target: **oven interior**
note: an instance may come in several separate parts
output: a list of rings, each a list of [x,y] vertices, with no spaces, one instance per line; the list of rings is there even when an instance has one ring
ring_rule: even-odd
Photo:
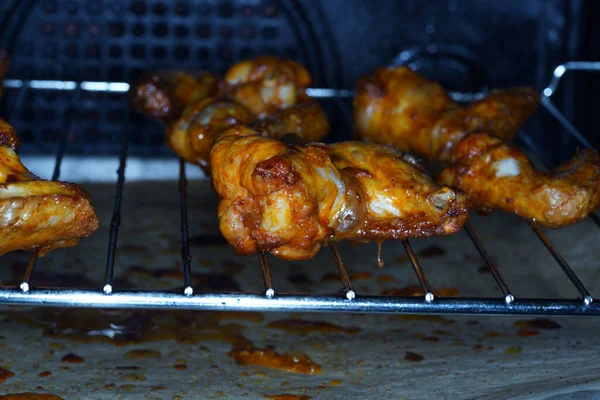
[[[332,123],[330,142],[352,138],[351,108],[354,85],[358,77],[379,66],[403,64],[444,85],[458,101],[469,101],[494,88],[513,85],[532,85],[543,94],[540,109],[519,136],[519,141],[547,170],[568,158],[581,147],[599,147],[600,137],[593,132],[594,100],[600,81],[600,63],[577,61],[600,59],[600,31],[592,20],[600,5],[595,2],[558,0],[510,1],[374,1],[242,0],[238,1],[90,0],[13,0],[0,3],[0,44],[13,59],[0,112],[20,133],[22,158],[42,177],[87,182],[111,182],[115,194],[105,251],[104,283],[95,288],[35,286],[37,258],[22,256],[23,278],[0,289],[0,303],[88,307],[173,308],[207,310],[415,313],[600,315],[600,307],[561,253],[561,243],[554,243],[545,231],[533,223],[531,235],[537,236],[557,264],[547,268],[560,268],[576,290],[576,297],[540,299],[514,295],[501,272],[510,266],[497,265],[473,226],[466,227],[470,251],[476,250],[497,286],[495,295],[470,298],[434,296],[425,271],[409,242],[394,244],[405,249],[425,296],[383,296],[354,290],[349,272],[331,261],[323,267],[339,275],[339,291],[326,294],[296,292],[273,286],[267,260],[260,259],[265,287],[255,292],[217,292],[195,289],[191,280],[199,256],[189,250],[195,227],[188,224],[188,180],[206,179],[200,171],[175,159],[164,143],[164,128],[127,108],[124,95],[131,81],[144,71],[161,68],[200,69],[222,72],[236,61],[268,53],[297,60],[308,67],[314,79],[309,93],[323,104]],[[183,273],[179,289],[171,291],[127,290],[114,281],[121,223],[129,218],[120,211],[129,181],[178,180],[179,219],[171,224],[180,226],[180,267]],[[600,219],[593,213],[590,221],[600,227]],[[500,240],[510,241],[510,235],[505,233]]]

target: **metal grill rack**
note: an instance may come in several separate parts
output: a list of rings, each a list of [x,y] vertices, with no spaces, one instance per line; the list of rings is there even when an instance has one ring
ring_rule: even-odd
[[[421,297],[372,296],[355,293],[335,243],[329,243],[344,289],[342,294],[321,295],[305,294],[287,294],[276,290],[272,284],[267,259],[264,253],[258,254],[265,285],[264,293],[195,293],[190,281],[191,259],[188,233],[186,164],[180,160],[179,181],[181,228],[181,254],[184,273],[183,290],[179,292],[139,291],[121,291],[113,285],[114,264],[121,217],[120,213],[129,145],[128,129],[122,129],[119,162],[108,246],[104,286],[96,290],[85,290],[58,288],[32,288],[29,283],[36,264],[37,254],[31,253],[20,287],[0,287],[0,304],[75,307],[185,309],[200,310],[340,312],[383,313],[474,314],[494,314],[515,315],[522,314],[600,316],[600,304],[594,301],[587,289],[537,223],[531,222],[531,230],[542,242],[580,294],[580,298],[569,300],[515,298],[472,227],[468,223],[464,228],[503,294],[503,298],[436,298],[425,274],[408,240],[402,242],[425,295]],[[5,87],[19,90],[21,98],[27,90],[50,90],[71,92],[74,103],[84,91],[122,93],[127,92],[128,84],[119,82],[33,81],[10,80],[5,82]],[[586,139],[553,104],[551,99],[565,73],[569,71],[600,71],[600,62],[571,62],[556,67],[551,84],[543,90],[541,104],[584,147],[592,147]],[[311,96],[318,98],[334,98],[342,108],[341,98],[353,97],[354,91],[313,88],[308,91]],[[59,139],[53,179],[59,179],[62,159],[66,148],[67,128]],[[469,101],[478,98],[483,94],[452,93],[456,101]],[[594,213],[589,216],[600,228],[600,218]]]

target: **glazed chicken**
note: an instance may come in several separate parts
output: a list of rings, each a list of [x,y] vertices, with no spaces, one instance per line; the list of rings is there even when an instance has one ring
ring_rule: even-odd
[[[416,153],[445,168],[439,178],[441,183],[461,189],[469,195],[471,206],[480,211],[489,212],[494,209],[502,209],[549,227],[561,227],[583,219],[600,204],[599,167],[599,155],[591,150],[580,153],[570,162],[551,175],[538,171],[520,150],[508,144],[513,140],[518,130],[534,111],[539,97],[529,88],[515,88],[494,92],[487,97],[464,108],[458,107],[438,84],[429,81],[406,68],[377,69],[374,74],[360,81],[355,102],[355,122],[359,135],[366,140],[381,143],[389,143],[400,149]]]
[[[305,90],[311,83],[311,77],[307,69],[298,63],[290,60],[269,56],[265,56],[240,62],[232,66],[225,75],[228,96],[238,103],[244,106],[261,119],[279,109],[284,109],[308,100]]]
[[[297,134],[304,142],[315,141],[327,135],[329,126],[326,114],[318,103],[308,100],[303,91],[310,81],[310,77],[304,67],[292,61],[270,57],[262,57],[254,60],[246,61],[234,65],[225,76],[230,81],[224,85],[222,96],[205,98],[188,105],[179,117],[167,127],[167,143],[174,152],[186,161],[199,165],[205,173],[210,174],[210,150],[213,143],[226,128],[236,124],[251,125],[263,134],[279,139],[289,133]]]
[[[359,80],[354,106],[354,118],[358,136],[364,140],[376,143],[390,144],[403,151],[409,151],[445,166],[452,158],[454,148],[463,137],[475,131],[483,131],[507,141],[512,141],[520,128],[535,111],[539,100],[539,95],[530,88],[513,88],[494,92],[485,98],[464,108],[455,103],[438,83],[432,82],[405,67],[378,69],[370,75]]]
[[[264,135],[278,139],[280,139],[287,134],[296,134],[302,141],[306,143],[320,140],[328,134],[329,130],[329,122],[326,113],[317,102],[305,101],[305,102],[283,109],[274,112],[265,118],[256,121],[253,127]]]
[[[206,98],[188,106],[180,117],[169,125],[166,130],[167,144],[178,156],[189,162],[200,166],[206,174],[210,174],[210,151],[215,140],[225,129],[236,124],[251,124],[255,118],[253,114],[240,105],[228,100],[219,100],[215,98]]]
[[[131,85],[128,94],[128,99],[131,106],[137,111],[159,121],[166,122],[179,117],[185,107],[203,98],[217,95],[219,91],[218,79],[215,75],[205,72],[190,73],[181,71],[168,71],[164,70],[147,73],[141,76],[139,80]]]
[[[328,240],[351,240],[356,242],[450,234],[460,229],[467,216],[465,197],[462,193],[434,183],[413,160],[392,149],[356,142],[341,143],[329,146],[318,143],[303,145],[290,145],[278,140],[262,136],[250,128],[238,125],[227,130],[215,143],[211,151],[211,160],[214,186],[221,199],[218,210],[221,232],[239,254],[252,254],[258,251],[268,251],[277,256],[289,260],[311,259]]]
[[[54,249],[73,246],[82,238],[89,236],[98,226],[98,220],[90,203],[90,195],[77,185],[55,181],[45,181],[32,174],[21,162],[16,152],[18,141],[13,129],[5,121],[1,121],[0,126],[0,238],[0,255],[15,250],[37,250],[40,256]]]
[[[468,136],[460,141],[456,149],[455,162],[443,171],[439,178],[440,183],[460,188],[469,194],[470,200],[475,208],[484,212],[499,208],[519,215],[529,220],[534,220],[546,226],[556,228],[577,222],[583,219],[600,205],[600,156],[597,151],[588,149],[579,153],[570,161],[562,166],[553,174],[547,174],[537,170],[520,150],[496,138],[484,133],[476,133]]]

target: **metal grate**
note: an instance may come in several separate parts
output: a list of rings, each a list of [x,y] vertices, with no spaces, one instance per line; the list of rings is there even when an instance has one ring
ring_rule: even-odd
[[[72,154],[112,155],[119,151],[119,142],[111,139],[119,136],[124,125],[130,128],[130,153],[143,156],[170,156],[169,150],[164,145],[162,128],[128,108],[118,87],[109,87],[104,90],[94,90],[94,82],[130,82],[149,69],[172,68],[224,72],[233,62],[265,54],[276,55],[296,60],[310,68],[317,85],[328,85],[324,65],[333,71],[333,63],[321,64],[330,57],[317,46],[309,44],[309,38],[315,36],[310,24],[298,18],[292,5],[278,0],[211,1],[201,0],[172,1],[168,0],[3,0],[0,5],[0,48],[8,49],[12,62],[9,78],[19,83],[18,90],[7,91],[2,115],[11,117],[20,133],[23,152],[51,154],[65,122],[78,115],[80,127],[69,139]],[[58,79],[64,90],[74,90],[75,81],[91,81],[83,84],[80,101],[73,105],[69,94],[61,90],[43,91],[43,85],[55,85],[48,79]]]
[[[344,291],[342,295],[289,294],[277,292],[273,286],[266,256],[262,253],[258,254],[265,284],[265,291],[261,293],[194,293],[190,280],[190,256],[187,215],[187,184],[185,163],[181,160],[179,182],[181,226],[181,254],[184,272],[183,290],[179,293],[151,291],[114,291],[112,280],[120,220],[120,208],[123,195],[126,165],[130,140],[127,127],[121,130],[120,157],[108,247],[105,280],[103,290],[86,290],[55,288],[33,289],[29,283],[37,258],[35,253],[31,254],[23,280],[19,287],[0,287],[0,304],[38,305],[72,307],[132,308],[162,308],[208,310],[275,311],[393,313],[494,314],[593,315],[600,316],[600,304],[596,302],[559,252],[536,223],[531,223],[532,230],[540,239],[579,292],[580,298],[571,300],[515,298],[499,271],[471,226],[467,224],[465,230],[503,294],[503,298],[435,298],[432,289],[409,242],[402,241],[424,293],[424,297],[367,296],[355,292],[334,241],[330,245]],[[70,92],[72,102],[77,102],[84,91],[100,91],[123,93],[128,84],[115,82],[30,81],[27,85],[17,81],[7,81],[7,85],[13,87],[39,88],[48,91]],[[585,147],[590,147],[585,138],[562,114],[551,102],[551,97],[565,72],[571,70],[600,71],[600,63],[568,63],[555,68],[553,82],[542,92],[542,105]],[[314,88],[308,91],[313,97],[332,97],[337,99],[351,97],[354,92]],[[59,178],[61,161],[66,148],[69,128],[58,139],[58,147],[53,179]],[[481,94],[456,94],[452,96],[458,100],[478,98]],[[593,213],[591,217],[600,228],[600,219]],[[345,103],[338,101],[339,107],[344,107]],[[77,123],[78,119],[72,118],[73,123]]]

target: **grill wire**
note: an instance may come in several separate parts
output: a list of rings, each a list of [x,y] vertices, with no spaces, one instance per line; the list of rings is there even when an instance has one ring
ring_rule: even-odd
[[[108,245],[105,278],[103,290],[87,290],[56,288],[31,288],[30,282],[37,260],[37,250],[31,253],[22,282],[19,287],[0,286],[0,304],[75,307],[186,309],[197,310],[280,311],[387,313],[470,314],[488,314],[517,315],[522,314],[600,316],[600,304],[593,302],[593,298],[567,262],[537,223],[531,222],[532,230],[542,242],[580,294],[580,298],[571,300],[515,298],[501,274],[471,226],[467,223],[464,229],[502,292],[504,298],[451,298],[435,297],[424,272],[409,242],[402,241],[424,293],[422,297],[378,296],[365,296],[355,293],[334,241],[330,244],[344,290],[343,294],[321,295],[276,293],[272,285],[266,254],[258,254],[266,289],[264,293],[194,293],[191,281],[191,262],[187,210],[187,183],[185,162],[180,160],[179,188],[181,227],[181,252],[183,272],[183,289],[180,293],[152,291],[118,291],[112,285],[119,228],[121,220],[120,209],[123,196],[129,144],[128,130],[125,126],[121,134],[119,162]],[[24,99],[29,89],[73,91],[72,102],[77,102],[82,91],[111,92],[127,92],[128,84],[119,82],[26,81],[11,80],[5,82],[7,88],[19,89],[19,99]],[[557,66],[551,84],[543,91],[541,104],[584,147],[592,147],[584,137],[553,104],[550,100],[564,74],[570,70],[587,71],[600,71],[600,63],[572,62]],[[308,90],[309,95],[318,98],[333,98],[350,125],[350,113],[343,99],[353,97],[354,91],[313,88]],[[68,126],[59,137],[53,179],[58,179],[69,133],[76,118],[72,117]],[[453,93],[452,97],[458,101],[470,101],[482,97],[481,93]],[[524,141],[532,151],[537,152],[531,140],[525,136]],[[600,228],[600,218],[593,212],[590,217]]]

